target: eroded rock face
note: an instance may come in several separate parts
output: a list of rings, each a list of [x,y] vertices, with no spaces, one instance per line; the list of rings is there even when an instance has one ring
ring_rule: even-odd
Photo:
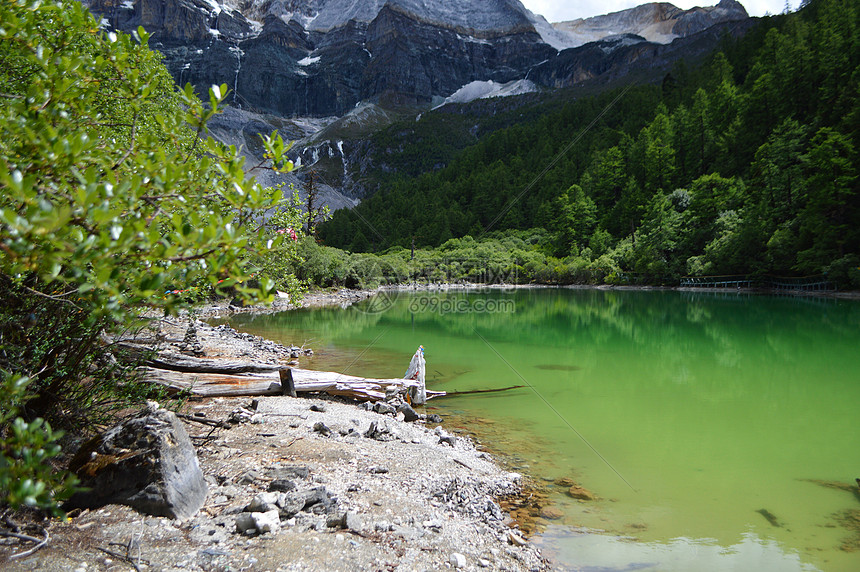
[[[337,1],[301,6],[276,3],[185,0],[90,0],[88,7],[111,27],[131,33],[142,25],[151,35],[150,46],[165,54],[164,63],[179,84],[189,82],[203,92],[212,84],[228,84],[234,96],[228,103],[287,116],[343,116],[361,101],[383,100],[400,104],[428,104],[433,96],[446,97],[471,81],[491,79],[502,82],[522,77],[531,66],[555,53],[555,49],[544,43],[524,11],[503,0],[492,5],[460,2],[460,10],[450,2],[349,2],[350,7],[362,8],[351,17],[344,15]]]
[[[630,10],[556,25],[555,29],[517,3],[501,0],[476,3],[465,0],[305,0],[83,0],[108,26],[131,33],[142,25],[151,35],[150,46],[165,54],[164,62],[180,86],[190,81],[202,94],[213,84],[227,84],[233,93],[226,103],[285,116],[343,116],[361,102],[379,102],[397,105],[427,105],[436,97],[446,98],[473,81],[509,82],[526,78],[548,87],[565,87],[612,71],[642,57],[653,60],[649,53],[674,39],[688,37],[716,25],[747,19],[747,12],[734,0],[723,0],[715,7],[681,10],[668,3],[647,4]],[[620,54],[609,44],[574,53],[562,49],[621,36],[628,38],[624,45],[649,40],[657,43]],[[561,48],[566,55],[560,59],[555,56]]]
[[[198,462],[196,452],[183,425],[171,411],[147,409],[139,415],[112,428],[85,444],[71,462],[70,469],[78,475],[87,491],[75,495],[68,503],[68,507],[93,508],[109,504],[125,504],[147,514],[183,519],[193,516],[205,502],[208,488]]]

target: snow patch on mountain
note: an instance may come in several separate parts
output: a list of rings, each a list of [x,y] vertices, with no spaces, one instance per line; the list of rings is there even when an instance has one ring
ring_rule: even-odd
[[[449,103],[467,103],[479,99],[484,99],[496,97],[506,97],[526,94],[539,91],[538,86],[529,80],[518,80],[502,84],[490,80],[488,81],[474,81],[462,87],[446,99],[442,105]]]
[[[530,20],[532,24],[545,43],[560,51],[569,48],[576,47],[584,43],[573,34],[561,28],[557,28],[551,24],[542,16],[529,12]]]

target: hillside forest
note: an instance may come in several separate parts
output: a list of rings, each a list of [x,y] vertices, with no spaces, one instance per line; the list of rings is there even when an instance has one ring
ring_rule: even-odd
[[[657,84],[627,85],[596,95],[524,104],[491,119],[507,125],[460,149],[466,131],[443,109],[391,127],[373,137],[387,168],[374,174],[379,190],[352,211],[339,211],[318,230],[325,246],[380,255],[386,269],[411,261],[411,247],[417,244],[425,260],[399,270],[426,277],[454,258],[490,261],[521,282],[570,283],[612,281],[633,276],[639,281],[671,284],[684,275],[823,276],[842,287],[860,288],[860,194],[857,182],[860,135],[860,34],[858,1],[811,0],[795,13],[765,18],[739,39],[726,35],[719,51],[698,66],[680,63]],[[345,254],[316,245],[304,246],[318,270],[296,270],[323,283],[338,283],[357,263]],[[470,270],[454,269],[447,277],[468,278]]]

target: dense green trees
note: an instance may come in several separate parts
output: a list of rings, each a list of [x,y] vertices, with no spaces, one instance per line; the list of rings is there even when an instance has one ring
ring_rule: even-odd
[[[698,70],[680,64],[660,86],[631,87],[589,131],[580,133],[615,97],[615,92],[548,106],[541,117],[529,106],[528,120],[494,132],[458,154],[444,169],[388,181],[379,192],[356,209],[362,218],[341,211],[320,232],[327,244],[359,250],[407,246],[413,235],[420,245],[436,246],[451,236],[480,236],[486,231],[543,227],[553,236],[539,247],[546,256],[579,256],[585,266],[606,255],[622,270],[677,277],[689,272],[798,275],[826,273],[843,286],[860,287],[860,198],[857,194],[858,146],[860,139],[860,8],[857,1],[811,0],[797,13],[765,18],[742,39],[725,39],[722,49]],[[556,156],[574,138],[577,143],[564,156]]]
[[[0,2],[0,375],[9,397],[0,406],[0,502],[49,507],[62,497],[65,481],[46,476],[44,462],[56,452],[56,436],[42,418],[75,430],[89,430],[106,421],[108,412],[130,398],[140,398],[142,392],[119,365],[103,358],[104,334],[133,326],[141,306],[174,310],[186,301],[188,289],[229,290],[250,300],[265,300],[273,295],[272,256],[292,257],[292,241],[284,238],[283,225],[298,228],[297,212],[282,208],[280,189],[264,189],[246,176],[236,150],[205,138],[206,123],[226,95],[226,86],[214,86],[204,106],[189,86],[178,92],[158,56],[146,47],[147,34],[140,28],[136,38],[102,31],[87,10],[74,0],[30,1]],[[285,144],[277,136],[263,142],[274,164],[285,169]],[[280,212],[268,225],[258,215],[265,210]]]

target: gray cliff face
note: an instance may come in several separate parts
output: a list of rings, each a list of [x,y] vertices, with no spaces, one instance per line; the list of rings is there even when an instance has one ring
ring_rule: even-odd
[[[164,54],[167,67],[180,85],[190,81],[202,93],[212,84],[227,84],[232,91],[232,105],[287,116],[342,116],[362,102],[407,105],[427,105],[435,98],[445,98],[473,81],[508,82],[526,77],[545,87],[565,86],[597,75],[616,65],[612,38],[620,34],[626,44],[644,39],[664,43],[699,32],[720,23],[748,18],[742,6],[733,0],[723,0],[716,7],[681,10],[667,3],[649,4],[614,14],[556,25],[555,30],[514,0],[89,0],[89,8],[114,28],[130,32],[142,25],[151,35],[150,45]],[[576,55],[579,65],[556,65],[550,74],[545,69],[569,50],[558,52],[557,47],[585,44],[584,40],[605,42],[599,46],[584,46]]]
[[[446,97],[472,80],[510,81],[524,76],[530,67],[557,52],[541,40],[520,2],[506,0],[430,2],[411,0],[322,0],[303,2],[284,0],[244,2],[246,14],[259,20],[249,20],[238,8],[208,0],[91,0],[89,8],[118,30],[131,31],[142,25],[151,35],[150,45],[164,54],[167,67],[180,85],[191,81],[201,92],[213,84],[226,83],[233,91],[232,104],[287,116],[342,116],[362,101],[390,101],[408,104],[428,104],[434,96]]]
[[[572,87],[585,81],[599,81],[606,83],[622,77],[637,77],[649,81],[661,77],[677,60],[701,57],[712,51],[723,35],[742,35],[750,28],[751,20],[737,22],[725,22],[710,27],[703,31],[676,40],[669,44],[650,42],[639,36],[629,34],[611,37],[576,48],[565,50],[530,71],[529,79],[544,86],[558,89]]]
[[[363,171],[371,168],[365,135],[400,118],[436,104],[481,82],[501,85],[526,79],[531,91],[572,87],[584,82],[608,83],[631,77],[639,81],[658,81],[677,59],[701,56],[716,47],[721,33],[743,33],[751,22],[742,6],[733,0],[722,0],[716,7],[681,10],[668,3],[654,3],[606,16],[552,25],[525,9],[518,0],[83,0],[107,27],[130,32],[142,25],[151,35],[150,46],[164,54],[164,63],[179,84],[191,83],[202,95],[212,84],[228,84],[227,113],[215,117],[209,131],[220,140],[240,146],[251,165],[263,159],[258,136],[276,129],[287,137],[299,141],[294,157],[324,176],[322,191],[332,209],[350,207],[368,192],[361,181]],[[264,178],[263,184],[289,183],[301,188],[301,172]]]
[[[373,56],[368,62],[363,75],[361,99],[372,99],[382,94],[399,94],[402,102],[429,103],[433,95],[449,95],[471,81],[486,79],[504,82],[523,77],[532,65],[554,54],[555,50],[543,43],[533,29],[526,28],[516,32],[499,33],[495,37],[479,38],[464,35],[453,29],[436,27],[418,21],[412,15],[386,5],[368,27],[365,46]]]

